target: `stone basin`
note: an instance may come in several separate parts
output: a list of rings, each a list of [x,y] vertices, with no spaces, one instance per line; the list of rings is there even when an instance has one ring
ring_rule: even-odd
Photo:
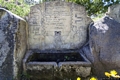
[[[60,79],[58,80],[69,79],[73,79],[73,80],[77,78],[78,76],[82,77],[86,77],[90,75],[91,69],[91,63],[81,54],[80,54],[78,50],[70,50],[58,51],[48,50],[44,51],[36,50],[29,50],[26,55],[23,61],[23,66],[24,70],[32,79],[32,80],[36,79],[43,80],[55,80]]]

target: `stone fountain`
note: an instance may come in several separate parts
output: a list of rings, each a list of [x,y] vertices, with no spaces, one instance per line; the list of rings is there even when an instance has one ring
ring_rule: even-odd
[[[76,79],[77,76],[86,77],[90,75],[91,69],[91,63],[87,60],[85,56],[80,53],[80,49],[87,41],[87,30],[88,26],[91,21],[91,19],[86,16],[85,8],[82,6],[72,3],[65,2],[61,1],[55,1],[51,2],[47,2],[40,4],[38,4],[32,7],[28,17],[28,43],[28,50],[23,61],[23,65],[24,71],[28,74],[29,74],[32,79],[51,80],[61,79],[62,80],[67,78],[68,79]]]
[[[73,3],[64,2],[59,0],[57,1],[45,2],[41,4],[38,4],[32,7],[27,18],[26,16],[27,22],[23,19],[7,10],[3,8],[0,8],[0,80],[22,80],[26,78],[21,74],[25,72],[24,75],[29,76],[30,80],[76,80],[77,77],[81,77],[82,80],[88,80],[93,75],[100,79],[104,79],[104,72],[112,70],[116,70],[120,75],[120,46],[120,36],[119,38],[120,32],[120,5],[114,5],[109,8],[107,13],[105,17],[98,21],[93,24],[89,24],[91,21],[91,19],[87,17],[84,7]],[[88,30],[88,25],[89,25],[89,29]]]

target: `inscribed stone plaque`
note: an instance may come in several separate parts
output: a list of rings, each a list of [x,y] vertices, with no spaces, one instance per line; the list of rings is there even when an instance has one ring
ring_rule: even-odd
[[[79,48],[85,44],[87,35],[87,27],[91,20],[86,15],[86,13],[84,7],[81,6],[73,3],[62,2],[58,1],[53,1],[55,2],[47,2],[40,4],[34,5],[36,6],[31,7],[31,9],[30,13],[28,17],[29,31],[29,35],[28,39],[29,43],[29,48],[32,49],[42,49],[40,50],[49,49],[54,49],[58,50],[63,49],[74,49]],[[86,20],[89,19],[88,21]]]

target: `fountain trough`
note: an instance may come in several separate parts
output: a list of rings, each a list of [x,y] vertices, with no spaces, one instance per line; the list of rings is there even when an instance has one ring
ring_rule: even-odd
[[[23,61],[24,71],[28,73],[32,78],[39,79],[47,79],[48,77],[48,80],[50,79],[57,78],[55,79],[62,78],[60,79],[67,78],[76,78],[77,76],[86,77],[90,75],[91,67],[91,63],[81,54],[80,54],[78,50],[61,50],[63,51],[57,50],[56,51],[50,50],[43,51],[39,50],[29,50],[26,55]]]

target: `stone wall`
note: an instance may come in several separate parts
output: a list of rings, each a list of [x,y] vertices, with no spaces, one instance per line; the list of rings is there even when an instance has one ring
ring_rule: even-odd
[[[18,73],[19,70],[22,69],[21,66],[22,59],[25,53],[26,49],[26,22],[21,18],[10,12],[9,11],[2,8],[0,8],[0,80],[13,80],[13,77],[17,77]]]
[[[84,7],[80,5],[72,3],[69,3],[61,1],[55,1],[53,2],[47,2],[33,6],[34,7],[31,7],[30,13],[28,17],[29,32],[28,37],[29,45],[29,49],[38,49],[42,50],[49,49],[59,50],[66,49],[78,49],[86,43],[87,37],[87,31],[88,25],[92,20],[86,16],[86,12]]]

